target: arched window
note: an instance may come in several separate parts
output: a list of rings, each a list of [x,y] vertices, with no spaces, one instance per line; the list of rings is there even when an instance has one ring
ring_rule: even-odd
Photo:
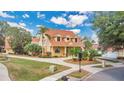
[[[60,48],[56,48],[55,51],[55,53],[60,53]]]

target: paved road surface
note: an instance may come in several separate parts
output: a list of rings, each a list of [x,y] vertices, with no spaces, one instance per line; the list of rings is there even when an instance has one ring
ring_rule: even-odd
[[[95,74],[90,76],[87,80],[88,81],[124,81],[124,67],[119,67],[117,68],[107,69],[103,71],[101,71]]]
[[[0,62],[0,81],[10,81],[10,78],[9,77],[7,68],[2,64]]]

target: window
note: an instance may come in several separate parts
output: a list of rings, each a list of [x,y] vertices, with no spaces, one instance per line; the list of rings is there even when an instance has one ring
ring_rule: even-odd
[[[69,40],[69,38],[66,39]]]
[[[57,41],[60,41],[60,37],[57,37]]]
[[[56,48],[55,51],[55,53],[60,53],[60,48]]]
[[[75,42],[77,42],[77,38],[75,38]]]

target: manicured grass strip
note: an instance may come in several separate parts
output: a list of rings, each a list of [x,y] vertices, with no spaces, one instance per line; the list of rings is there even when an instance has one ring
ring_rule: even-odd
[[[92,66],[98,68],[103,68],[102,65],[98,65],[96,66]],[[105,67],[114,67],[111,65],[105,65]]]
[[[77,78],[81,78],[89,74],[90,73],[84,70],[80,71],[82,72],[76,71],[77,72],[72,72],[72,73],[67,76],[69,76]]]
[[[30,60],[20,59],[15,58],[11,58],[9,62],[2,63],[8,68],[8,69],[10,77],[12,80],[19,80],[26,81],[39,80],[47,76],[60,72],[69,68],[70,67],[67,67],[59,65],[49,63],[41,62],[34,61]],[[57,68],[57,70],[53,73],[52,74],[49,70],[49,66],[51,65],[55,65]]]
[[[90,73],[84,70],[80,71],[82,72],[76,71],[71,73],[66,76],[69,77],[73,77],[81,79],[82,78],[86,78]],[[61,78],[56,81],[63,81]]]

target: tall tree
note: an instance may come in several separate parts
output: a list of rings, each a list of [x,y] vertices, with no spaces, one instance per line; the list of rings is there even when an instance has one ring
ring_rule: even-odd
[[[42,46],[41,49],[42,47],[42,56],[44,53],[44,33],[49,29],[43,26],[40,26],[39,29],[39,33],[37,34],[40,34],[40,41],[42,42],[40,42]]]
[[[3,46],[5,42],[5,37],[7,30],[8,27],[9,29],[9,24],[8,26],[7,22],[3,21],[0,21],[0,46]]]
[[[85,49],[91,49],[92,47],[92,41],[90,41],[86,36],[84,39]]]
[[[7,35],[9,39],[8,40],[8,41],[12,48],[15,53],[22,54],[24,53],[24,46],[29,43],[31,42],[31,36],[30,32],[26,31],[16,27],[12,27],[8,29],[8,31]]]
[[[108,13],[101,14],[96,16],[96,17],[93,23],[96,30],[97,28],[98,32],[99,42],[104,48],[110,47],[114,47],[115,49],[119,48],[123,48],[124,46],[124,12],[106,12]]]

